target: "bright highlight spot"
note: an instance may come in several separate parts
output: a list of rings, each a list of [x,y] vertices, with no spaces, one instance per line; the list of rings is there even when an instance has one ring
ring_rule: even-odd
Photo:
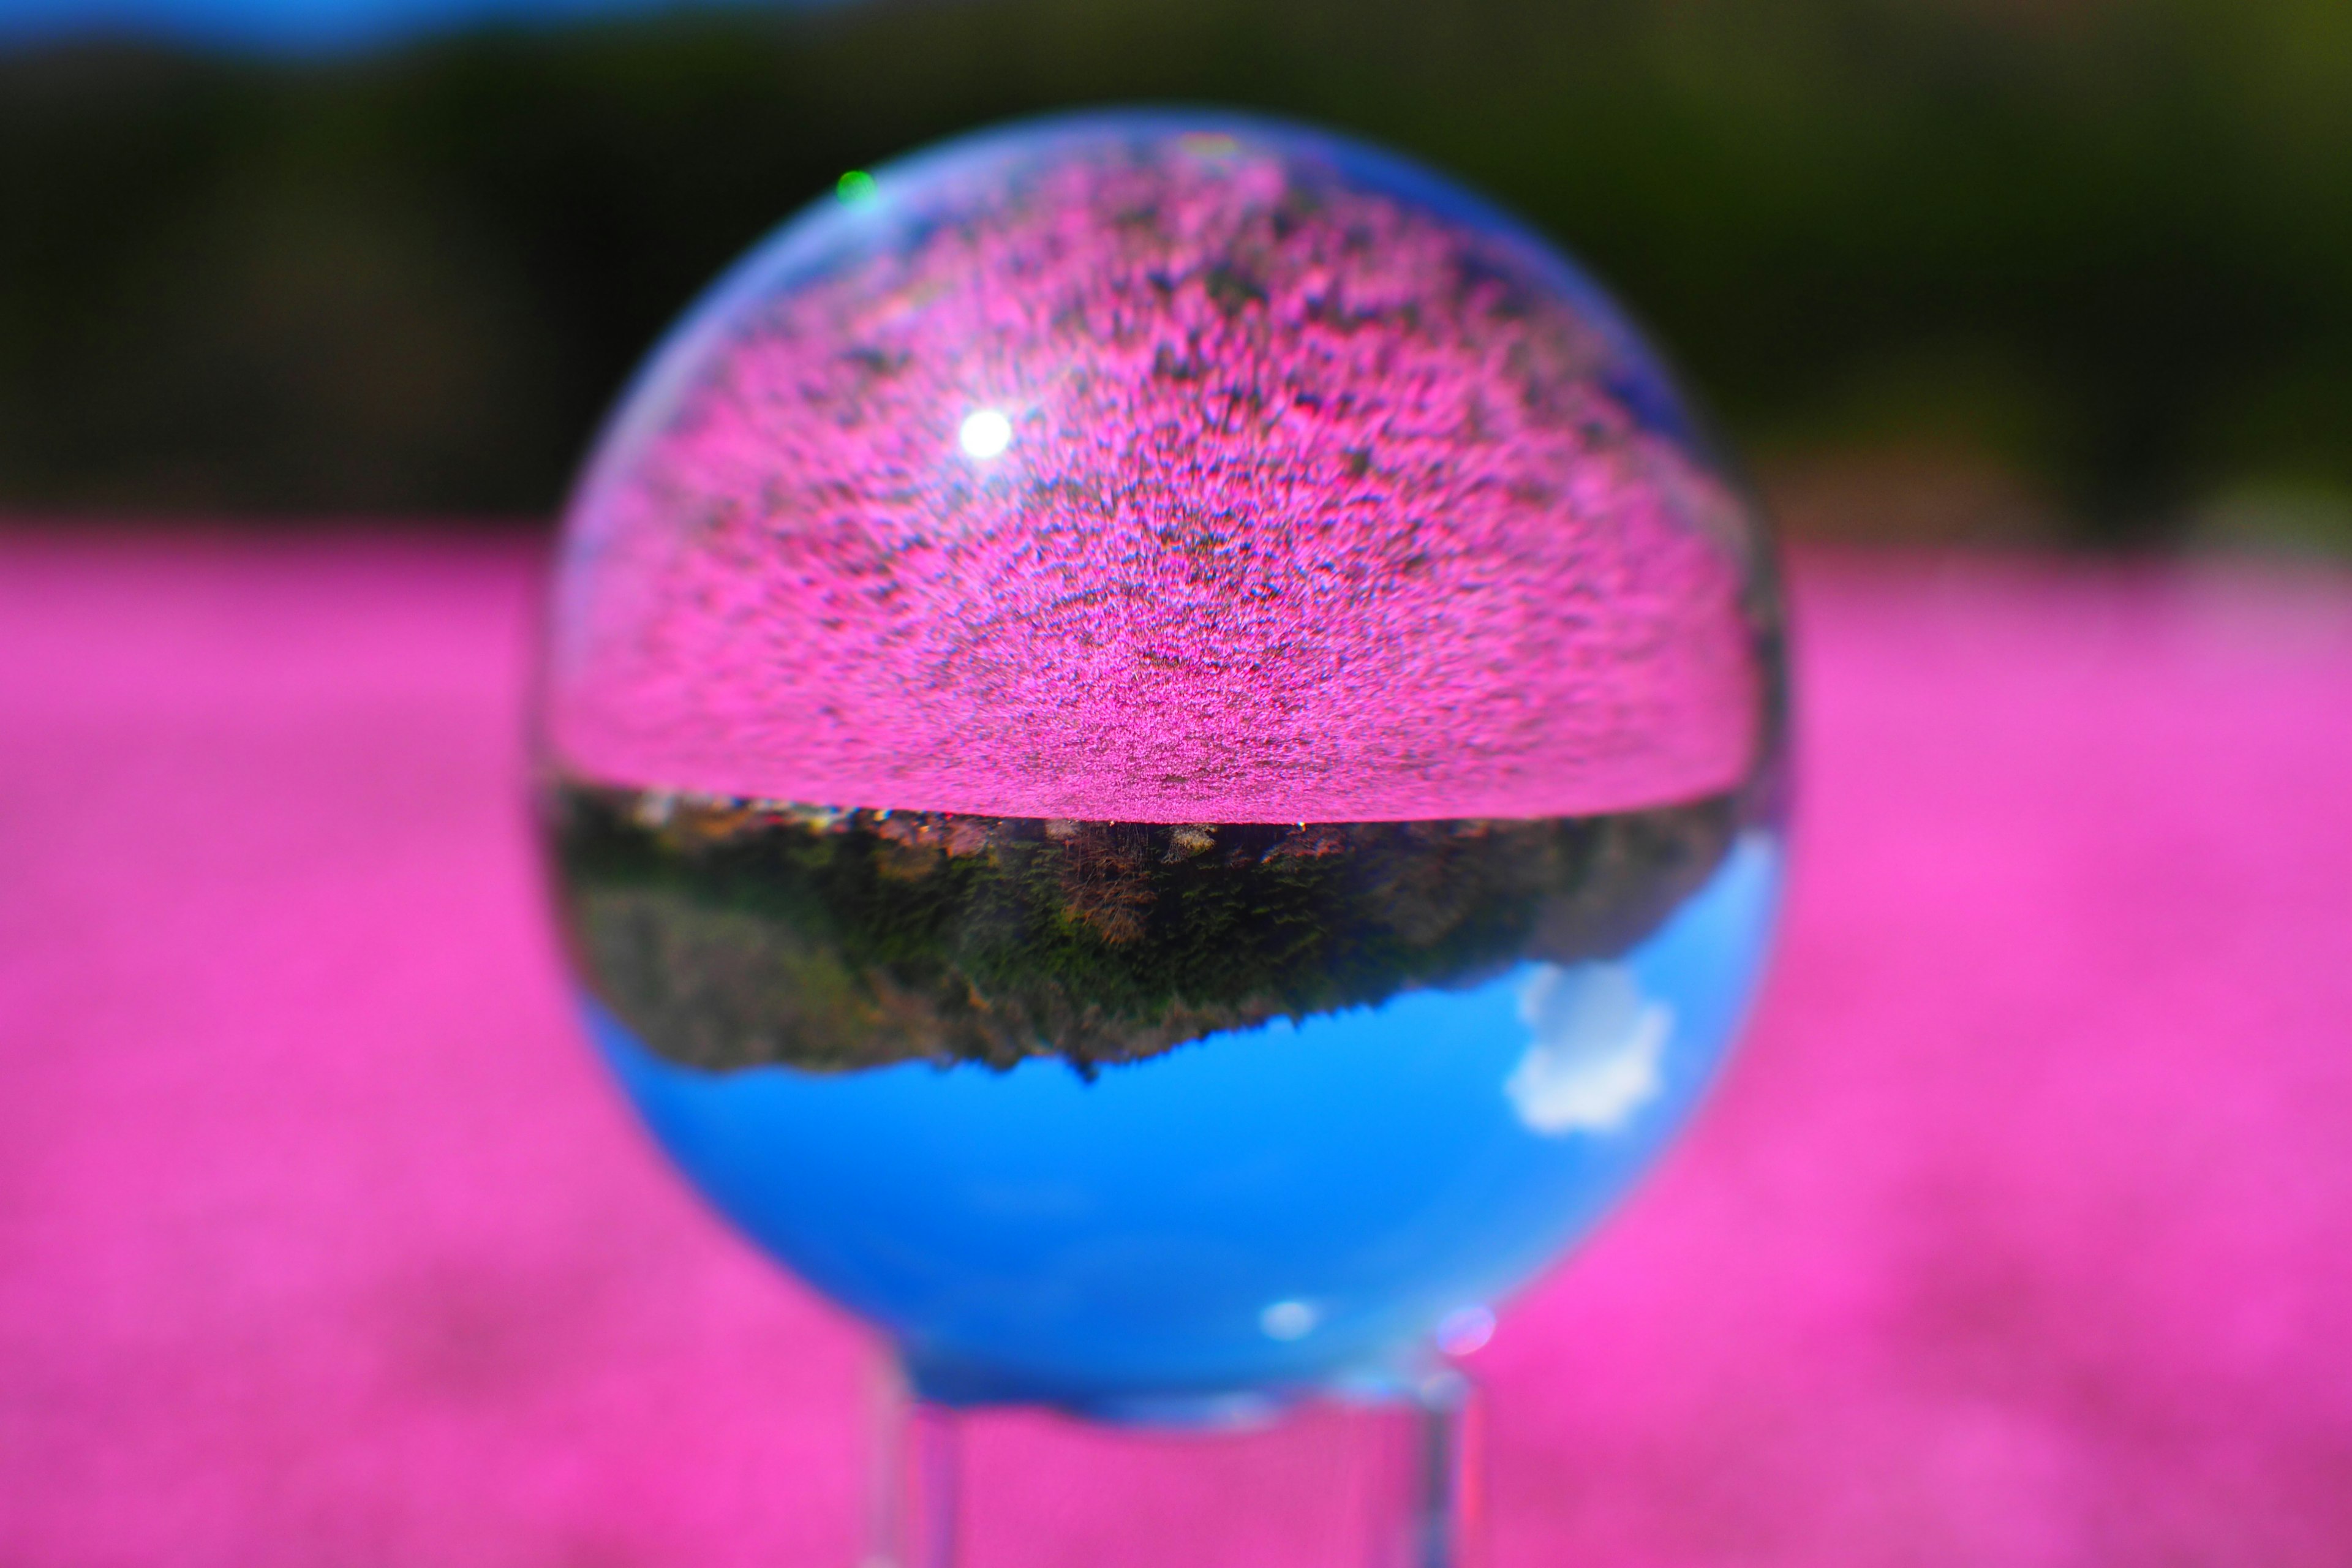
[[[1313,1330],[1318,1316],[1315,1309],[1303,1301],[1291,1300],[1275,1302],[1265,1309],[1260,1317],[1261,1329],[1269,1338],[1286,1342],[1299,1340]]]
[[[984,409],[971,414],[962,421],[959,435],[960,447],[966,455],[978,459],[992,458],[1004,451],[1013,439],[1013,427],[1008,418],[999,411]]]
[[[862,170],[852,170],[842,174],[837,182],[836,195],[843,203],[854,205],[872,198],[877,192],[877,183],[871,174]]]
[[[1492,1337],[1496,1327],[1496,1317],[1492,1310],[1481,1304],[1456,1309],[1440,1321],[1433,1335],[1440,1351],[1448,1356],[1466,1356],[1485,1346]]]

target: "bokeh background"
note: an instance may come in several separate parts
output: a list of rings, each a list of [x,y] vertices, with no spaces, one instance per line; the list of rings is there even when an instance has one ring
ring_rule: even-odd
[[[0,90],[0,510],[161,514],[547,516],[620,379],[680,304],[748,243],[852,169],[979,122],[1073,105],[1139,100],[1216,101],[1306,116],[1405,148],[1483,185],[1585,257],[1655,329],[1716,406],[1797,537],[2161,545],[2211,541],[2352,548],[2352,19],[2338,0],[914,0],[774,9],[644,10],[617,0],[16,0]]]
[[[636,0],[0,0],[0,1561],[12,1568],[764,1568],[857,1562],[867,1353],[856,1331],[713,1225],[661,1165],[581,1046],[543,913],[526,807],[528,659],[551,521],[603,410],[660,329],[727,260],[846,173],[986,120],[1113,100],[1211,100],[1308,117],[1391,143],[1481,184],[1589,260],[1676,356],[1751,465],[1791,544],[1801,816],[1780,954],[1740,1059],[1649,1187],[1471,1358],[1490,1386],[1494,1568],[2112,1568],[2118,1563],[2342,1568],[2352,1549],[2352,6],[2340,0],[881,0],[683,9]],[[1011,1417],[973,1438],[974,1568],[1362,1568],[1346,1432],[1156,1447]]]

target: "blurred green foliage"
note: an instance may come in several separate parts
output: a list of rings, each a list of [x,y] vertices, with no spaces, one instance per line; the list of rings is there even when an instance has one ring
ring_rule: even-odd
[[[1927,447],[2018,473],[2094,535],[2133,539],[2177,523],[2200,499],[2250,495],[2352,495],[2352,7],[2338,0],[970,0],[872,4],[789,18],[727,12],[551,34],[469,36],[387,56],[302,66],[87,48],[0,59],[0,504],[26,509],[534,512],[554,505],[602,408],[667,320],[743,246],[851,169],[977,123],[1060,106],[1135,100],[1218,101],[1313,118],[1402,147],[1483,185],[1580,253],[1655,330],[1752,453]]]

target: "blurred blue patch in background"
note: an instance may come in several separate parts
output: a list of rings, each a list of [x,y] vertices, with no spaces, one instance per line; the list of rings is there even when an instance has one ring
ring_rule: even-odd
[[[160,40],[197,47],[297,58],[344,54],[478,27],[534,28],[625,16],[716,8],[712,0],[688,6],[673,0],[0,0],[0,47],[100,38]],[[734,0],[737,10],[789,9],[823,0]]]

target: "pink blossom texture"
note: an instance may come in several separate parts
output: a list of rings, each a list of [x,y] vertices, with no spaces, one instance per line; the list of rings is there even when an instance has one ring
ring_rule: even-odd
[[[1513,1304],[1474,1363],[1490,1386],[1492,1568],[2104,1568],[2152,1563],[2336,1568],[2352,1558],[2352,578],[2339,572],[1798,556],[1799,769],[1807,785],[1781,955],[1748,1044],[1708,1110],[1642,1194],[1550,1282]],[[581,1042],[541,900],[519,736],[532,555],[436,535],[330,541],[130,539],[83,527],[73,540],[0,533],[0,1557],[11,1568],[844,1568],[858,1561],[866,1352],[855,1331],[697,1207]],[[1011,1416],[971,1434],[971,1568],[1360,1568],[1360,1495],[1328,1428],[1223,1443],[1117,1441]]]
[[[620,416],[575,505],[555,609],[546,731],[557,763],[598,781],[841,805],[1131,820],[1211,821],[1556,815],[1656,805],[1737,784],[1758,754],[1767,679],[1748,602],[1754,520],[1685,442],[1637,419],[1622,389],[1656,374],[1598,296],[1524,234],[1395,191],[1335,144],[1287,132],[1098,121],[1013,132],[882,175],[871,200],[804,216],[688,321]]]

